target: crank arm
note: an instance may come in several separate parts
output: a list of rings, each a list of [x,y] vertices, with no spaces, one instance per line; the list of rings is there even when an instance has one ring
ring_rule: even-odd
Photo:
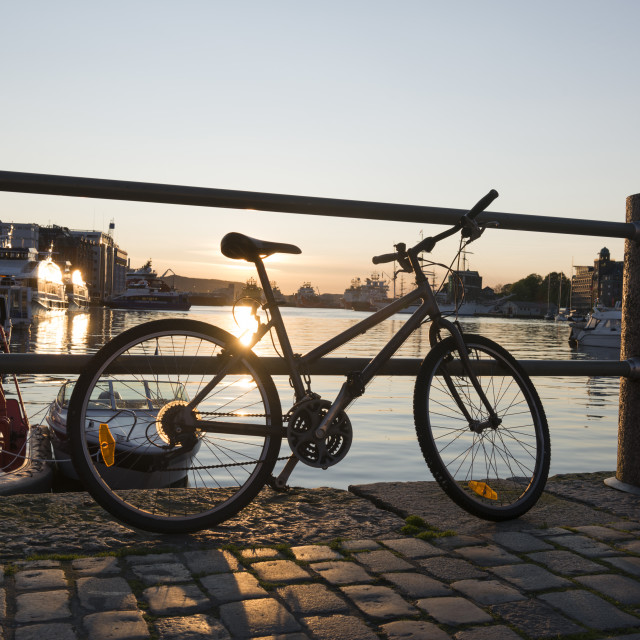
[[[287,482],[299,460],[293,453],[289,458],[283,469],[277,477],[273,477],[271,484],[275,491],[283,491],[287,489]]]

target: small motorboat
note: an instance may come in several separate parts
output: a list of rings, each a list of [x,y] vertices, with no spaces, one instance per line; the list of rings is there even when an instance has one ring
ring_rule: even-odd
[[[185,482],[191,461],[200,448],[200,441],[189,447],[169,443],[167,436],[157,428],[157,419],[162,407],[172,402],[186,400],[185,390],[181,385],[165,382],[152,382],[138,380],[109,380],[96,386],[90,399],[87,411],[87,439],[90,451],[95,444],[96,461],[101,462],[102,475],[112,488],[126,489],[179,486]],[[67,430],[67,411],[74,383],[68,380],[62,386],[46,417],[56,464],[63,475],[74,480],[78,480],[71,458]]]
[[[593,312],[586,323],[577,323],[573,324],[569,339],[570,343],[577,344],[578,346],[595,347],[620,348],[621,338],[622,310],[619,303],[613,308],[595,308]]]

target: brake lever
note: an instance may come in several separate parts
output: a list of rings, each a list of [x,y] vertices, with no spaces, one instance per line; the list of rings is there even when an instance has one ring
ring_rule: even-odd
[[[487,222],[480,225],[473,219],[466,218],[463,223],[463,227],[461,233],[462,237],[469,238],[469,243],[474,241],[481,237],[481,236],[487,228],[495,228],[499,226],[499,222]]]

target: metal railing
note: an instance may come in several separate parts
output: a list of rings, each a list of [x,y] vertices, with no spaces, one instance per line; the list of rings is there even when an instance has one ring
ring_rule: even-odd
[[[575,376],[640,378],[640,357],[621,361],[611,360],[577,360],[573,361],[529,360],[518,360],[520,364],[530,376]],[[92,355],[46,354],[30,354],[10,353],[0,355],[0,374],[14,373],[29,374],[79,375],[90,361]],[[358,357],[325,357],[308,364],[308,372],[313,375],[342,375],[361,370],[367,365],[370,359]],[[407,376],[416,376],[422,360],[418,358],[393,358],[380,370],[380,375]],[[286,362],[280,357],[261,356],[261,362],[268,373],[272,375],[287,375]],[[195,358],[190,360],[190,367],[192,371],[197,367],[198,372],[207,372],[211,367],[211,358],[201,357],[201,364],[194,364]]]
[[[324,198],[186,186],[16,172],[0,171],[0,190],[35,194],[56,195],[223,208],[248,209],[269,212],[284,212],[315,215],[452,225],[467,211],[458,209]],[[611,222],[492,212],[481,213],[478,219],[496,221],[500,229],[623,238],[639,241],[640,237],[640,224]],[[576,376],[608,376],[636,378],[640,375],[634,360],[624,361],[520,361],[529,375]],[[5,354],[0,360],[0,372],[79,374],[86,363],[89,356],[17,354]],[[341,375],[358,368],[365,361],[351,358],[325,358],[313,365],[310,372],[319,375]],[[382,372],[389,375],[415,375],[420,359],[393,358]],[[284,371],[278,358],[265,358],[266,369],[275,375]]]
[[[14,172],[0,171],[0,190],[14,192],[157,203],[289,213],[390,221],[454,225],[467,210],[459,209],[289,195],[150,183]],[[635,239],[640,239],[640,225],[636,223],[625,223],[507,213],[485,212],[478,217],[478,221],[496,221],[501,229]]]
[[[640,345],[640,194],[627,197],[626,222],[612,222],[492,212],[485,212],[479,216],[479,222],[496,221],[499,229],[619,238],[626,238],[621,361],[520,361],[531,375],[554,375],[621,376],[620,411],[618,434],[618,464],[615,481],[623,487],[640,488],[640,385],[639,379]],[[464,210],[436,207],[407,205],[206,188],[198,187],[0,171],[0,190],[14,192],[210,207],[368,219],[451,225],[458,221]],[[88,356],[6,354],[0,358],[0,372],[33,373],[79,373]],[[314,374],[340,374],[357,368],[359,359],[328,358],[314,364]],[[419,360],[398,358],[391,360],[383,372],[392,375],[415,375]],[[278,373],[279,359],[268,358],[266,363],[274,374]]]

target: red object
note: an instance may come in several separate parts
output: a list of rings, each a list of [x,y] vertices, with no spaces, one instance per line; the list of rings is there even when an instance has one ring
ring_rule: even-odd
[[[12,471],[22,466],[25,461],[27,440],[29,429],[29,425],[16,377],[13,375],[18,399],[6,399],[3,385],[0,380],[0,472]],[[1,352],[9,353],[9,348],[4,330],[0,325],[0,342]]]

